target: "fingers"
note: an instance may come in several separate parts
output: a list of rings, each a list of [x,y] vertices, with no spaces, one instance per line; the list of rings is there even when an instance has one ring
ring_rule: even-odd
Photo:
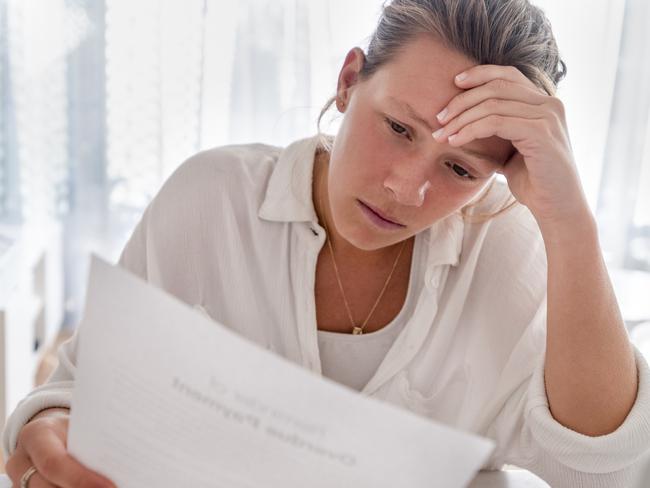
[[[451,146],[459,147],[476,139],[481,139],[495,136],[512,141],[517,149],[516,143],[525,140],[530,140],[537,144],[550,140],[550,136],[546,130],[546,123],[545,119],[537,118],[531,119],[493,115],[489,115],[481,119],[470,123],[462,128],[455,134],[448,137],[448,141]],[[539,137],[543,135],[546,137]]]
[[[7,461],[5,466],[6,472],[12,482],[12,486],[19,487],[21,478],[33,464],[33,463],[20,445],[11,457]],[[54,488],[55,486],[40,475],[37,470],[28,480],[28,488]]]
[[[460,87],[466,89],[498,79],[508,81],[530,87],[544,96],[547,93],[536,85],[519,70],[513,66],[508,66],[484,64],[475,66],[456,76],[455,83]],[[460,75],[466,74],[464,78]]]
[[[25,441],[25,447],[40,474],[55,484],[64,488],[78,487],[82,488],[101,487],[109,487],[108,483],[97,475],[83,466],[67,453],[63,440],[52,430],[43,430],[38,436],[34,436]]]
[[[27,485],[28,488],[58,488],[46,480],[36,471],[29,479]]]
[[[455,134],[466,125],[486,117],[491,114],[529,119],[536,118],[541,118],[542,114],[529,105],[524,103],[513,101],[497,99],[489,99],[463,112],[458,116],[453,119],[446,125],[437,131],[433,133],[433,137],[439,142],[444,141],[446,137]]]
[[[460,93],[453,98],[449,103],[446,108],[441,111],[437,118],[440,123],[444,125],[465,111],[473,107],[489,100],[494,100],[495,102],[507,100],[524,103],[530,106],[541,105],[545,102],[547,98],[537,93],[532,88],[506,80],[499,79],[490,81],[483,85]]]
[[[54,485],[64,488],[70,488],[74,487],[85,488],[113,487],[110,481],[83,466],[67,452],[65,441],[67,437],[67,418],[50,417],[36,420],[26,425],[21,432],[19,444],[38,471],[38,475]]]
[[[455,96],[437,117],[442,127],[432,134],[438,142],[446,141],[453,146],[462,146],[474,140],[495,136],[512,141],[518,150],[517,143],[528,146],[530,150],[537,150],[541,140],[547,141],[562,140],[566,130],[566,124],[563,104],[558,98],[540,93],[536,86],[514,67],[490,65],[478,65],[466,71],[467,77],[455,83],[465,86],[466,90]]]

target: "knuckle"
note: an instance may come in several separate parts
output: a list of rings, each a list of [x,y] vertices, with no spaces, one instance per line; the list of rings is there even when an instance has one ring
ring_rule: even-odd
[[[17,478],[18,474],[16,471],[17,467],[20,463],[18,461],[18,456],[19,455],[15,454],[13,456],[9,457],[5,464],[5,470],[11,479]]]
[[[48,423],[49,419],[45,418],[41,418],[39,419],[33,420],[28,423],[22,427],[18,434],[17,439],[17,446],[25,446],[34,443],[35,439],[46,429],[52,426]]]
[[[39,466],[39,470],[45,477],[49,478],[56,475],[60,472],[62,460],[61,456],[57,454],[48,454],[40,459]]]
[[[552,124],[557,120],[557,116],[555,112],[552,110],[547,110],[543,112],[542,119],[543,120],[548,124]]]
[[[24,426],[21,429],[18,434],[17,439],[17,443],[19,444],[23,444],[26,438],[27,440],[31,435],[35,427],[34,421],[28,423]]]
[[[493,89],[498,92],[501,92],[508,89],[510,84],[507,80],[501,79],[497,79],[493,80]]]
[[[544,140],[550,138],[553,134],[553,132],[550,126],[545,120],[541,119],[542,120],[536,121],[537,127],[538,125],[537,130],[544,136]]]
[[[551,124],[551,128],[554,130],[562,125],[562,118],[559,114],[555,113],[554,112],[552,117]]]
[[[551,97],[550,99],[552,104],[554,108],[555,113],[560,116],[563,117],[565,113],[565,107],[563,103],[559,98],[555,97]]]

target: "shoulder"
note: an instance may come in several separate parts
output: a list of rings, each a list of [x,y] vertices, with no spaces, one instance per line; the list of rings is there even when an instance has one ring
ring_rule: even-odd
[[[260,202],[269,179],[282,148],[260,143],[221,146],[202,151],[190,157],[179,165],[166,180],[151,204],[152,212],[164,212],[166,217],[177,214],[194,214],[201,209],[216,208],[219,204],[226,201],[233,205],[247,202],[251,203]]]
[[[192,156],[183,162],[179,166],[170,176],[165,184],[172,184],[177,186],[190,185],[195,189],[195,185],[204,185],[219,184],[225,181],[231,183],[238,181],[255,184],[258,179],[268,179],[282,148],[260,143],[250,143],[216,147],[202,151]]]

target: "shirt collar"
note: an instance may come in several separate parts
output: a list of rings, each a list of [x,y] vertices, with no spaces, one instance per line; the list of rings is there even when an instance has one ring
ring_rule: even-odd
[[[318,219],[313,205],[312,198],[313,166],[315,153],[319,140],[318,135],[298,140],[292,143],[281,151],[270,178],[263,201],[258,213],[259,217],[266,220],[279,222],[304,221],[317,223]]]
[[[257,215],[266,221],[287,222],[319,222],[313,205],[312,192],[314,156],[321,137],[317,134],[311,137],[300,139],[292,143],[281,151],[270,178],[263,201]],[[460,213],[456,212],[436,222],[430,227],[420,233],[427,250],[425,254],[428,267],[446,264],[455,266],[459,263],[464,235],[464,222]],[[334,136],[322,135],[332,141]]]

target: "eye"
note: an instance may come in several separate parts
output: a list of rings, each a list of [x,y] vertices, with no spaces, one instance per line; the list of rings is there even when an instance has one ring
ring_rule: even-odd
[[[385,118],[386,123],[390,126],[391,130],[397,135],[405,137],[410,140],[410,137],[407,129],[399,124],[391,120],[392,119]]]
[[[446,161],[445,164],[447,166],[453,171],[458,178],[471,181],[478,179],[466,170],[462,167],[455,163],[451,161]],[[457,168],[460,172],[456,170]]]

